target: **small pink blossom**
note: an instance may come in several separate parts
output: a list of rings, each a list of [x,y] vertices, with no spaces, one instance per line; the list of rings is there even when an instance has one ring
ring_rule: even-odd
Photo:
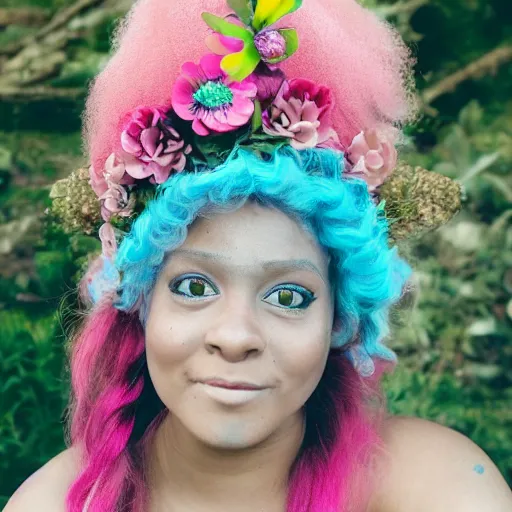
[[[123,161],[118,158],[115,153],[110,154],[105,163],[104,170],[104,175],[105,179],[117,183],[121,183],[130,184],[134,182],[133,178],[127,175],[125,166]]]
[[[296,149],[312,148],[318,145],[326,143],[331,140],[338,141],[337,135],[331,127],[330,114],[334,103],[330,89],[305,79],[295,79],[283,83],[271,106],[262,113],[263,129],[267,134],[290,138],[290,144]]]
[[[206,41],[206,45],[211,52],[217,55],[221,55],[223,56],[241,51],[243,49],[244,45],[243,41],[232,37],[226,36],[216,32],[213,32],[207,36]]]
[[[113,214],[124,217],[131,215],[135,200],[129,193],[129,186],[135,182],[134,178],[126,173],[124,163],[118,160],[115,154],[113,153],[107,158],[103,173],[103,177],[105,185],[105,190],[99,197],[100,201],[102,218],[108,222]]]
[[[278,30],[267,29],[260,32],[254,37],[254,43],[263,61],[266,62],[283,57],[286,53],[287,44],[285,39]]]
[[[89,182],[91,186],[95,193],[98,197],[105,193],[108,187],[105,179],[102,172],[98,173],[92,164],[89,168],[89,175],[90,179]]]
[[[117,244],[114,227],[109,223],[105,223],[100,227],[99,232],[99,237],[102,244],[102,254],[112,260],[117,252]]]
[[[175,112],[180,118],[192,122],[192,128],[198,135],[205,136],[213,132],[221,133],[234,130],[248,123],[254,112],[254,99],[257,92],[257,87],[249,77],[240,82],[232,81],[220,67],[221,55],[207,54],[201,58],[199,66],[191,61],[182,65],[182,75],[176,80],[172,92],[172,105]]]
[[[106,160],[103,168],[100,173],[96,172],[92,165],[89,169],[90,181],[91,186],[98,197],[102,196],[108,189],[108,181],[124,185],[131,185],[135,182],[134,178],[127,174],[124,162],[115,153],[111,153]]]
[[[369,191],[372,192],[384,182],[390,175],[396,166],[397,160],[397,151],[394,145],[393,137],[372,129],[373,130],[363,131],[356,135],[346,153],[346,158],[348,165],[347,171],[350,175],[359,177],[367,182]]]
[[[109,221],[113,214],[123,217],[129,217],[132,213],[135,202],[134,197],[129,194],[129,190],[124,186],[109,180],[107,180],[107,191],[99,197],[101,204],[101,214],[103,219],[107,222]]]
[[[143,179],[152,177],[156,183],[162,183],[166,181],[172,171],[179,172],[184,169],[186,162],[186,155],[191,151],[191,147],[185,144],[183,140],[176,130],[165,123],[166,117],[163,109],[155,107],[141,107],[132,112],[125,123],[121,136],[121,145],[126,154],[123,155],[126,172],[135,179]]]

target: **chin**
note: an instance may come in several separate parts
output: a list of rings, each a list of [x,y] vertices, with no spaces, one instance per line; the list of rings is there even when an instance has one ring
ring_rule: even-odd
[[[225,418],[211,419],[205,421],[200,425],[192,425],[188,426],[191,434],[202,443],[211,448],[223,450],[238,450],[247,449],[258,445],[273,435],[276,429],[273,425],[266,424],[261,420],[258,422],[244,418]],[[187,424],[183,425],[187,428]]]
[[[302,400],[286,400],[282,397],[276,397],[275,390],[265,390],[254,395],[246,396],[245,392],[235,393],[226,393],[216,390],[212,394],[200,387],[194,387],[191,394],[186,393],[172,403],[166,404],[171,414],[171,428],[177,429],[178,438],[184,439],[191,437],[202,444],[213,449],[226,450],[240,450],[252,448],[275,438],[288,436],[302,430],[303,421]]]

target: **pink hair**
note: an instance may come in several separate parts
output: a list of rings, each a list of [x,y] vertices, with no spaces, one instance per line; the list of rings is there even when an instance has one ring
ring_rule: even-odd
[[[82,455],[81,471],[68,492],[66,509],[70,512],[144,512],[148,496],[144,467],[145,448],[163,415],[156,408],[151,417],[145,419],[142,433],[134,437],[134,425],[149,408],[143,397],[155,392],[150,379],[145,377],[144,334],[137,315],[120,312],[105,302],[92,312],[74,343],[71,362],[73,396],[70,428],[72,445],[79,447]],[[373,459],[383,446],[379,434],[385,410],[379,388],[383,365],[371,380],[362,379],[340,351],[331,351],[325,372],[316,390],[306,405],[306,437],[297,459],[291,470],[287,512],[364,511],[374,483]]]
[[[119,311],[107,303],[103,303],[88,318],[81,332],[74,342],[71,358],[72,397],[70,435],[72,444],[80,447],[82,458],[81,463],[82,469],[69,491],[67,498],[67,509],[71,512],[83,512],[86,503],[88,512],[115,512],[121,496],[123,500],[132,499],[133,510],[140,510],[140,503],[144,501],[144,490],[140,471],[128,449],[128,443],[134,426],[135,416],[133,408],[136,401],[140,396],[144,385],[142,375],[136,371],[144,354],[144,334],[138,318]]]
[[[329,356],[326,368],[318,387],[306,404],[306,438],[300,454],[291,472],[287,512],[362,512],[366,510],[380,474],[376,464],[377,458],[385,456],[385,447],[380,433],[386,414],[385,401],[380,390],[381,377],[385,371],[390,371],[392,364],[379,361],[376,365],[376,372],[370,379],[361,377],[340,350],[332,350]]]
[[[306,78],[330,87],[337,102],[332,116],[334,127],[344,146],[348,145],[356,134],[367,128],[404,123],[412,116],[414,109],[411,91],[410,54],[397,33],[387,24],[381,21],[370,11],[363,8],[354,0],[306,0],[301,8],[278,23],[284,26],[292,26],[298,30],[300,47],[296,54],[281,65],[288,78]],[[88,101],[85,118],[85,135],[91,163],[100,170],[109,154],[120,149],[120,123],[126,113],[142,105],[170,105],[172,85],[180,73],[181,65],[188,61],[198,61],[208,50],[204,42],[209,30],[201,17],[201,12],[209,12],[221,16],[230,13],[225,0],[138,0],[117,33],[115,54],[93,84]]]

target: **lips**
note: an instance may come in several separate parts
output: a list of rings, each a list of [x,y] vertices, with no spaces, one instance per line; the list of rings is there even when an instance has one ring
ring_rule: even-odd
[[[245,390],[250,391],[266,389],[266,386],[262,386],[247,382],[241,381],[229,381],[217,378],[207,378],[209,379],[200,380],[196,381],[213,387],[215,387],[232,390]]]

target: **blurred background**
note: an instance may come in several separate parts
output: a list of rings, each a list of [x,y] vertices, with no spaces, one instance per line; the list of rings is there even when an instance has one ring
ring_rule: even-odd
[[[417,125],[407,128],[408,141],[401,158],[463,182],[467,198],[462,212],[444,228],[403,249],[417,271],[421,290],[417,305],[397,322],[390,345],[398,353],[400,362],[394,374],[385,378],[385,389],[392,413],[420,416],[441,423],[466,434],[489,454],[510,484],[512,480],[512,122],[512,3],[508,0],[362,0],[365,5],[397,27],[417,58],[416,79],[422,105],[422,115]],[[88,82],[106,62],[116,19],[128,9],[131,2],[107,0],[2,0],[0,10],[0,509],[21,482],[64,447],[63,430],[68,384],[65,362],[67,336],[76,319],[76,281],[90,253],[98,250],[98,242],[90,236],[64,234],[45,217],[51,184],[84,164],[80,140],[81,114]]]

